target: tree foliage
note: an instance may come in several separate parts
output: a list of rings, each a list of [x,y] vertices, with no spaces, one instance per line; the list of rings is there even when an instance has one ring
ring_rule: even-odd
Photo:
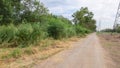
[[[94,14],[93,13],[89,11],[87,7],[84,8],[83,6],[80,10],[75,12],[72,16],[74,17],[73,22],[76,24],[74,25],[79,25],[84,27],[93,31],[95,31],[96,27],[96,25],[95,27],[96,22],[93,18]]]
[[[11,3],[12,3],[11,0],[1,0],[0,3],[0,24],[5,24],[8,22],[12,22],[12,12],[13,14],[12,10],[13,11]],[[5,23],[3,23],[3,22],[4,22]]]
[[[12,22],[16,24],[21,23],[23,21],[32,22],[36,22],[40,21],[40,17],[43,15],[47,15],[48,13],[48,9],[45,7],[44,6],[41,2],[38,1],[40,0],[1,0],[0,3],[0,24],[8,24]]]

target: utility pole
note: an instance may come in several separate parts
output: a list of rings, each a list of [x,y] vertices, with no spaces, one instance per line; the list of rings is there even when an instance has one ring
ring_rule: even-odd
[[[119,21],[120,23],[120,3],[119,3],[116,16],[115,19],[113,27],[113,28],[115,32],[115,28],[116,29],[118,24],[120,24]]]

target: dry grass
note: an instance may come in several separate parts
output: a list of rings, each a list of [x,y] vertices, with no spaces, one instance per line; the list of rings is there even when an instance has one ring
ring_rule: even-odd
[[[111,57],[111,58],[113,61],[115,67],[113,68],[120,68],[120,34],[115,34],[111,35],[110,33],[102,33],[98,35],[100,38],[103,45],[103,46],[109,54]]]
[[[51,56],[65,49],[71,48],[72,47],[72,43],[77,41],[81,38],[74,37],[73,38],[67,39],[58,40],[48,39],[41,41],[41,43],[36,45],[37,46],[33,46],[25,48],[4,48],[6,49],[1,48],[0,51],[0,68],[28,68],[32,67],[35,63],[40,62],[45,59],[46,59]]]

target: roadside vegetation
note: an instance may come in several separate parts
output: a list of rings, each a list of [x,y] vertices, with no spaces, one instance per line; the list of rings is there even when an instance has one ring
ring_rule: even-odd
[[[89,33],[94,32],[96,28],[95,24],[96,22],[93,18],[94,14],[93,13],[89,11],[87,7],[83,7],[72,15],[74,19],[73,20],[74,23],[73,23],[68,19],[61,16],[54,15],[48,12],[50,11],[45,7],[43,3],[39,2],[39,0],[1,0],[0,5],[0,63],[3,64],[9,61],[8,64],[11,62],[15,61],[19,58],[26,56],[37,54],[40,52],[47,51],[49,51],[50,47],[51,49],[58,48],[64,48],[64,46],[56,46],[60,44],[55,44],[58,40],[61,41],[62,41],[65,39],[69,39],[73,37],[80,37],[84,36]],[[46,57],[50,56],[50,55],[60,51],[62,49],[56,49],[58,50],[51,52],[53,53],[46,54],[46,53],[41,55],[43,59]]]

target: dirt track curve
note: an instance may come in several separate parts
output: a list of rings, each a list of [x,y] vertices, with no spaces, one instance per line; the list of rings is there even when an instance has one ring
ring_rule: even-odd
[[[96,34],[94,33],[88,36],[83,40],[75,43],[74,44],[73,43],[74,47],[68,50],[63,51],[50,58],[35,66],[34,68],[106,68],[105,63],[103,48],[102,48],[98,38]]]

